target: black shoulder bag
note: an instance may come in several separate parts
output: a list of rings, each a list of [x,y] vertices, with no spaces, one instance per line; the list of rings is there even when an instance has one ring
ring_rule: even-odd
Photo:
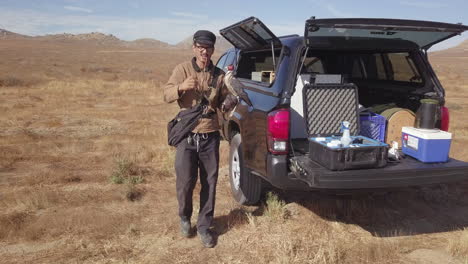
[[[202,104],[198,104],[192,107],[181,111],[177,114],[175,118],[170,121],[167,126],[168,140],[168,144],[171,146],[177,146],[181,141],[185,139],[188,135],[195,127],[198,123],[198,121],[202,116],[206,105]]]
[[[197,126],[199,118],[207,118],[211,117],[214,113],[212,112],[208,113],[204,113],[208,105],[208,101],[204,96],[201,101],[196,105],[181,111],[167,124],[168,144],[171,146],[176,146],[189,135],[189,133]]]

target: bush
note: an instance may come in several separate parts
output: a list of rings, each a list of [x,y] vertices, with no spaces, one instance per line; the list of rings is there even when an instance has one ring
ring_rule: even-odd
[[[288,211],[285,207],[286,203],[282,200],[275,194],[271,192],[268,192],[266,198],[266,205],[265,216],[269,217],[276,221],[277,220],[282,220],[287,219],[289,215]]]
[[[144,181],[143,175],[141,170],[131,161],[124,158],[115,160],[115,167],[110,177],[111,182],[115,184],[119,184],[128,183],[133,185],[143,183]]]

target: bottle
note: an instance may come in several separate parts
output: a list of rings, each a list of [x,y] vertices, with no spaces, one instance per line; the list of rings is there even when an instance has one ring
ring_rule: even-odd
[[[348,147],[352,141],[350,134],[350,130],[349,129],[350,123],[347,121],[343,121],[341,124],[341,130],[343,133],[342,137],[341,138],[341,143],[343,147]]]

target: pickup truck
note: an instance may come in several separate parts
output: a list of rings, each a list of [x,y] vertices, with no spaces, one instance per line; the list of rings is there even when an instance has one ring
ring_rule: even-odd
[[[220,30],[220,34],[235,46],[223,53],[216,65],[225,71],[231,68],[251,101],[251,105],[243,100],[229,113],[222,116],[222,136],[230,142],[229,173],[232,194],[238,203],[248,205],[256,204],[260,199],[265,182],[284,190],[343,190],[388,188],[442,183],[468,180],[468,163],[451,158],[445,163],[424,163],[408,156],[397,162],[392,162],[381,168],[374,168],[332,171],[311,160],[308,155],[308,135],[304,128],[304,120],[301,110],[302,93],[299,84],[304,76],[316,74],[337,74],[357,86],[359,104],[366,106],[392,103],[415,112],[420,105],[420,99],[429,98],[439,101],[437,127],[448,131],[449,113],[444,100],[445,92],[428,60],[427,51],[433,45],[465,31],[468,27],[463,25],[424,21],[389,19],[367,19],[363,18],[345,19],[308,19],[305,24],[304,36],[292,35],[277,37],[257,18],[251,17]]]

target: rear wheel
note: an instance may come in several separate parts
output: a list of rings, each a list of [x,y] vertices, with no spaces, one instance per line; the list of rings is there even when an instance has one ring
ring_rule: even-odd
[[[253,174],[246,168],[245,169],[242,153],[242,147],[241,138],[240,134],[236,134],[232,139],[230,145],[230,154],[229,171],[231,190],[235,200],[242,205],[253,205],[257,203],[260,199],[261,192],[262,188],[262,180],[257,176]]]

